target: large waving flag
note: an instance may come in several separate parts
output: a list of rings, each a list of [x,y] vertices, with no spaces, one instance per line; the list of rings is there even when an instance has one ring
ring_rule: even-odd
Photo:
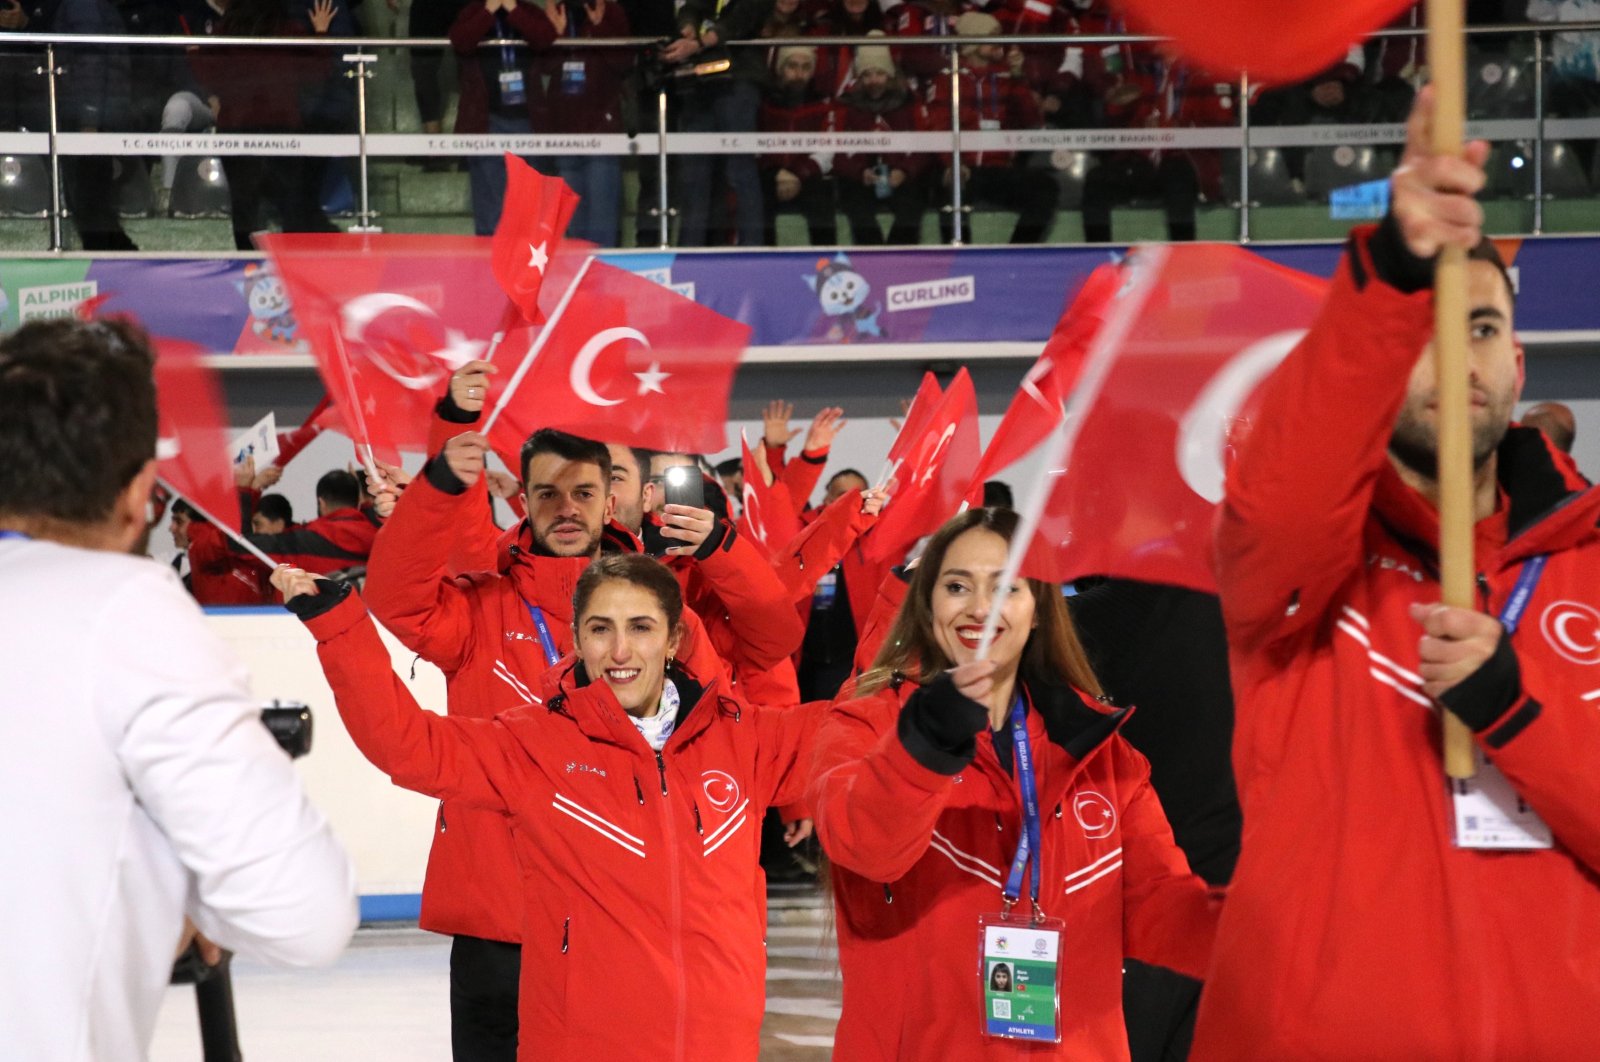
[[[1236,76],[1246,71],[1260,80],[1281,83],[1303,80],[1336,63],[1359,40],[1389,23],[1412,6],[1416,0],[1213,0],[1209,3],[1187,3],[1176,0],[1115,0],[1134,31],[1171,37],[1173,49],[1192,64],[1218,76]]]
[[[1019,571],[1026,576],[1063,582],[1091,574],[1125,577],[1215,592],[1210,539],[1215,507],[1222,497],[1227,448],[1248,429],[1252,396],[1308,329],[1326,291],[1326,282],[1274,264],[1234,246],[1194,244],[1139,252],[1129,265],[1130,277],[1110,304],[1062,429],[1043,445],[1053,451],[1042,476],[1021,508],[1025,530],[1032,505],[1043,505]]]
[[[489,267],[489,239],[451,236],[284,234],[261,236],[261,244],[273,260],[346,432],[385,461],[398,461],[399,451],[425,448],[432,409],[455,368],[486,353],[507,306]]]
[[[711,453],[725,448],[728,399],[735,371],[748,342],[751,329],[645,278],[591,259],[550,315],[549,324],[536,335],[520,329],[505,340],[506,364],[516,352],[522,362],[508,380],[503,373],[490,388],[495,406],[484,429],[500,452],[515,452],[528,433],[545,426],[599,440],[674,452]]]
[[[760,545],[764,553],[771,555],[788,545],[803,528],[788,489],[780,482],[769,482],[770,471],[750,448],[747,440],[741,435],[743,478],[742,505],[738,526],[741,532]]]
[[[893,470],[886,485],[890,495],[879,521],[865,540],[866,554],[876,561],[899,560],[916,540],[932,532],[958,512],[964,502],[974,501],[971,486],[979,455],[979,429],[975,390],[965,367],[956,374],[939,402],[918,426],[919,436],[910,442],[904,461]]]

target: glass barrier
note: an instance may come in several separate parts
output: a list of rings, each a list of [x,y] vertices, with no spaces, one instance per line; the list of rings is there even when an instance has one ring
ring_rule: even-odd
[[[451,25],[426,27],[423,11],[408,13],[410,28],[451,37],[361,38],[356,23],[324,0],[307,8],[304,27],[220,38],[221,26],[141,26],[150,36],[51,36],[11,25],[0,30],[0,251],[247,251],[257,229],[491,233],[498,216],[506,151],[567,180],[584,198],[570,234],[606,247],[845,246],[1337,238],[1353,220],[1380,216],[1426,56],[1417,33],[1386,31],[1308,83],[1271,87],[1210,78],[1166,59],[1156,40],[1122,35],[1022,34],[962,37],[922,8],[897,8],[837,26],[857,35],[821,36],[792,3],[779,5],[763,36],[683,57],[656,38],[630,37],[619,5],[554,5],[518,21],[474,4]],[[1475,29],[1468,52],[1469,133],[1493,142],[1484,201],[1492,232],[1600,231],[1600,23]]]

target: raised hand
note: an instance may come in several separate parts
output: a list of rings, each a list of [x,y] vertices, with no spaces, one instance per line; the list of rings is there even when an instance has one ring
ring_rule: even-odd
[[[489,439],[480,433],[468,432],[453,437],[445,446],[441,455],[456,478],[469,487],[475,484],[484,470],[485,455],[490,449]]]
[[[806,453],[830,448],[837,434],[847,423],[843,416],[843,410],[839,407],[825,407],[816,414],[811,423],[804,445]]]
[[[710,510],[675,504],[667,504],[662,511],[662,537],[676,540],[685,544],[666,548],[667,555],[691,555],[696,552],[715,526],[716,517]]]
[[[455,371],[450,380],[450,394],[452,402],[464,412],[477,413],[482,411],[486,399],[489,382],[489,375],[498,372],[498,368],[490,362],[476,359],[463,365]],[[560,8],[560,4],[552,3],[546,7],[547,15],[551,8]]]
[[[1471,250],[1482,238],[1483,210],[1474,197],[1485,185],[1484,165],[1490,148],[1485,141],[1474,141],[1466,145],[1462,156],[1435,153],[1432,143],[1432,121],[1435,107],[1434,90],[1430,85],[1419,93],[1408,121],[1406,148],[1400,164],[1391,177],[1391,208],[1408,248],[1416,256],[1430,260],[1446,245]]]
[[[782,448],[799,433],[801,429],[790,429],[788,423],[793,414],[794,404],[780,400],[772,400],[763,410],[763,436],[766,446],[774,448]]]
[[[312,27],[317,34],[327,33],[338,10],[332,0],[316,0],[309,12],[309,17]]]

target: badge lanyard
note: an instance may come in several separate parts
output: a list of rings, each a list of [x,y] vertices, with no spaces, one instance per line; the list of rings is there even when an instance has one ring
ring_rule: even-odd
[[[1499,618],[1507,639],[1515,634],[1526,611],[1528,604],[1548,562],[1548,554],[1538,554],[1524,563],[1512,592]]]
[[[517,69],[515,49],[509,45],[503,43],[500,47],[502,59],[502,70],[513,70]],[[497,13],[495,16],[496,36],[503,40],[510,39],[510,31],[508,25],[501,15]]]
[[[1029,870],[1029,888],[1033,917],[1036,922],[1044,917],[1039,904],[1042,854],[1041,825],[1034,768],[1023,700],[1020,696],[1013,701],[1009,723],[1012,733],[1015,764],[1022,804],[1024,826],[1003,894],[1007,914],[1020,897],[1024,867]]]
[[[1546,849],[1552,846],[1553,836],[1548,826],[1521,798],[1507,779],[1481,752],[1474,750],[1478,773],[1471,779],[1453,780],[1451,787],[1455,823],[1454,837],[1457,848],[1511,851]],[[1520,626],[1548,561],[1548,555],[1540,554],[1530,558],[1524,563],[1511,593],[1499,616],[1505,638],[1510,639]]]
[[[548,665],[553,667],[560,660],[560,655],[555,645],[543,613],[539,607],[525,602],[539,638]]]

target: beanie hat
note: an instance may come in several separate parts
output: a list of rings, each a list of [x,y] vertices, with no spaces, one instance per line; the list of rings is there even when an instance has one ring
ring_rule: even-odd
[[[791,58],[803,57],[811,67],[815,70],[817,59],[817,48],[808,46],[788,46],[778,50],[774,68],[780,72]]]
[[[884,45],[864,45],[857,47],[855,57],[855,69],[858,76],[870,70],[878,70],[893,78],[897,72],[890,49]],[[872,30],[868,36],[885,36],[881,30]]]
[[[955,29],[958,36],[987,36],[998,35],[1001,30],[1001,24],[998,19],[991,15],[975,11],[967,11],[956,20]]]

